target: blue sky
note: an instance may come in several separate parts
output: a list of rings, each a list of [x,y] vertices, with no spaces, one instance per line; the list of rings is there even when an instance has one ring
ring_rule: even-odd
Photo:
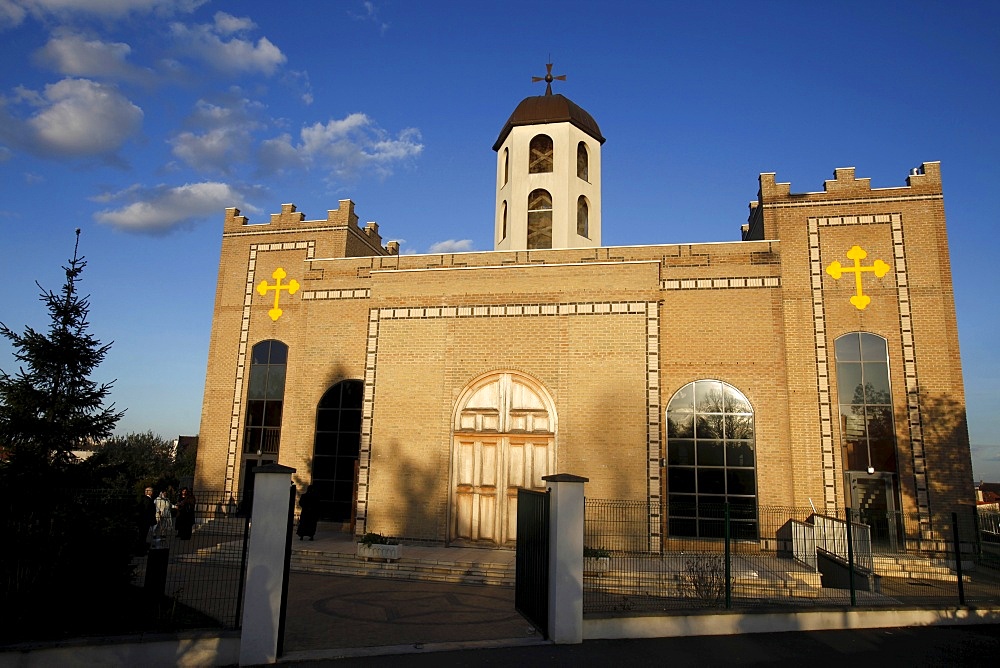
[[[602,151],[604,245],[737,240],[761,172],[774,172],[796,192],[818,191],[836,167],[853,166],[876,187],[903,186],[909,169],[925,161],[941,160],[975,474],[1000,481],[1000,349],[994,344],[1000,276],[993,269],[1000,208],[1000,47],[998,3],[872,2],[531,2],[477,3],[401,1],[0,0],[0,320],[15,329],[48,326],[34,281],[58,290],[76,226],[82,228],[81,248],[89,263],[82,286],[91,296],[92,333],[114,346],[96,378],[116,381],[113,400],[127,411],[118,432],[152,430],[168,438],[198,432],[224,207],[235,206],[258,222],[290,201],[313,220],[350,197],[362,221],[378,221],[385,240],[399,240],[404,252],[491,249],[495,155],[490,148],[517,102],[544,89],[531,81],[550,59],[569,80],[555,88],[592,113],[608,140]],[[8,343],[0,342],[0,369],[16,370]]]

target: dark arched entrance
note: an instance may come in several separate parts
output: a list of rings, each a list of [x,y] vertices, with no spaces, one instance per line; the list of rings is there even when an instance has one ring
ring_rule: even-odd
[[[361,425],[361,414],[364,389],[363,382],[358,380],[345,380],[334,385],[325,393],[318,405],[312,465],[310,490],[319,500],[319,514],[321,520],[346,522],[351,520],[356,481],[356,472],[359,453]]]

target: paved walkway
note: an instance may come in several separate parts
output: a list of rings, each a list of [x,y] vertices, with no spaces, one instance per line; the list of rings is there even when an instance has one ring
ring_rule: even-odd
[[[514,590],[509,587],[455,584],[358,576],[351,577],[293,571],[290,576],[283,661],[412,652],[426,649],[512,646],[544,643],[539,634],[514,610]],[[405,556],[427,562],[471,562],[479,564],[514,564],[513,550],[431,547],[405,545]],[[315,541],[294,541],[293,548],[354,555],[355,539],[347,534],[324,531],[322,525]]]

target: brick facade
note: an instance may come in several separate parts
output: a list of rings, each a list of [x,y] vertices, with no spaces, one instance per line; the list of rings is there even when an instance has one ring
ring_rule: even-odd
[[[356,508],[359,532],[371,530],[416,540],[456,542],[456,410],[470,383],[491,374],[516,373],[552,401],[551,438],[556,470],[589,477],[588,497],[665,501],[666,407],[676,392],[693,380],[723,380],[744,394],[754,410],[757,504],[834,511],[848,503],[833,341],[847,332],[869,332],[887,339],[897,448],[896,500],[907,517],[908,541],[937,541],[948,536],[947,513],[974,497],[939,165],[926,162],[901,188],[873,189],[849,169],[838,169],[822,192],[797,194],[764,173],[741,242],[398,256],[382,246],[376,225],[359,228],[349,199],[323,221],[310,221],[288,204],[266,224],[252,225],[234,209],[226,211],[195,481],[200,488],[241,492],[249,352],[260,340],[279,340],[289,347],[278,462],[296,468],[299,481],[309,483],[319,400],[330,387],[347,378],[364,382]],[[836,279],[825,270],[834,261],[853,266],[845,254],[855,245],[867,251],[866,266],[879,258],[892,268],[881,279],[864,273],[861,289],[872,300],[862,311],[849,302],[857,287],[852,273]],[[300,285],[296,294],[280,293],[281,316],[272,320],[273,292],[263,296],[254,288],[280,268]],[[658,518],[650,518],[653,543],[664,529]]]

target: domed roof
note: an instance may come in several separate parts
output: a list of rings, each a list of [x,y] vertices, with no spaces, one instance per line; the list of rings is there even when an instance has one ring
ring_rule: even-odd
[[[579,106],[561,94],[552,94],[549,89],[545,95],[528,97],[521,101],[505,124],[493,148],[497,152],[514,126],[534,125],[565,122],[569,122],[601,143],[606,142],[596,122],[591,115]]]

